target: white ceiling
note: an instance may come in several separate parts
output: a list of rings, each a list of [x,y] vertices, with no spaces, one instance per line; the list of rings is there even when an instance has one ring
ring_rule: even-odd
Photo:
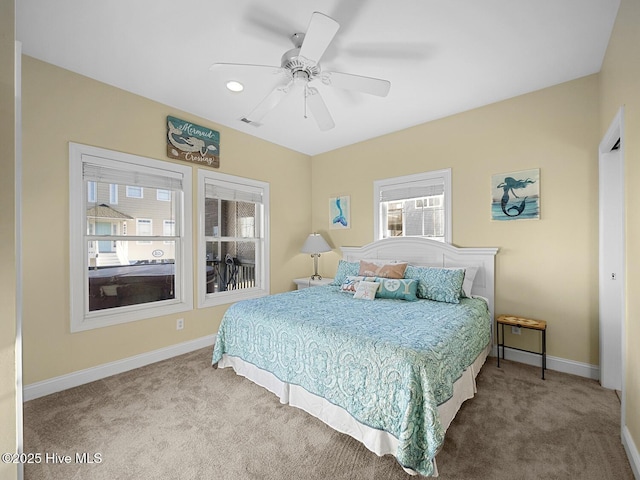
[[[405,128],[598,72],[602,63],[620,0],[347,0],[230,0],[21,0],[16,2],[16,34],[25,54],[308,155],[314,155]],[[305,118],[303,97],[289,97],[268,114],[260,127],[244,124],[241,120],[273,89],[272,78],[243,78],[245,91],[234,94],[225,88],[226,79],[208,69],[216,61],[280,66],[281,55],[292,47],[289,35],[305,32],[313,11],[324,12],[342,25],[320,63],[324,69],[391,80],[390,94],[384,98],[317,85],[337,126],[322,133],[312,118]]]

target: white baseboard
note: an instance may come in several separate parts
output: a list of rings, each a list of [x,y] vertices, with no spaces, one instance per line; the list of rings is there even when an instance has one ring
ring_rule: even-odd
[[[180,355],[188,353],[195,350],[214,345],[216,334],[203,337],[163,348],[79,371],[23,386],[23,401],[27,401],[98,380]]]
[[[636,479],[640,480],[640,454],[626,425],[622,428],[622,442],[630,462],[633,473]]]
[[[575,361],[547,355],[547,369],[575,375],[596,380],[600,378],[599,366]],[[536,354],[513,349],[505,347],[505,359],[530,365],[541,367],[541,356]],[[492,355],[497,357],[497,346],[494,344]]]

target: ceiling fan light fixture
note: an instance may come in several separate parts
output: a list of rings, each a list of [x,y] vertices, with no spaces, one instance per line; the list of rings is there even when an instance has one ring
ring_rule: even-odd
[[[226,82],[226,88],[231,91],[236,93],[240,92],[244,90],[244,85],[241,83],[237,81],[233,80]]]

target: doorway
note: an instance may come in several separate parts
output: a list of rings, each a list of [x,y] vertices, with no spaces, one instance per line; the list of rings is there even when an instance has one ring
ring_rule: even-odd
[[[112,224],[109,222],[96,222],[96,235],[112,235]],[[110,240],[102,240],[98,242],[98,253],[110,253],[115,251],[113,247],[113,242]]]
[[[624,357],[625,285],[625,220],[624,197],[624,163],[623,108],[621,108],[611,124],[599,147],[599,266],[600,380],[602,387],[622,391],[624,380]]]

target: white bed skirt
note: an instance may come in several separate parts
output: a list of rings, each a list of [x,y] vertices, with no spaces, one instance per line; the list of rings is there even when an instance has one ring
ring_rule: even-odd
[[[349,435],[359,441],[367,448],[379,456],[387,454],[396,455],[399,439],[387,432],[369,427],[359,422],[344,409],[331,403],[323,398],[309,392],[300,386],[284,383],[272,374],[238,358],[224,354],[218,364],[218,368],[232,367],[236,373],[247,378],[278,396],[281,403],[290,405],[302,409],[325,423],[335,430]],[[477,391],[475,380],[491,349],[489,344],[472,364],[454,384],[454,392],[452,398],[438,407],[442,426],[446,431],[464,401],[473,397]],[[438,476],[436,464],[434,459],[434,476]],[[415,471],[405,468],[408,474],[416,475]]]

